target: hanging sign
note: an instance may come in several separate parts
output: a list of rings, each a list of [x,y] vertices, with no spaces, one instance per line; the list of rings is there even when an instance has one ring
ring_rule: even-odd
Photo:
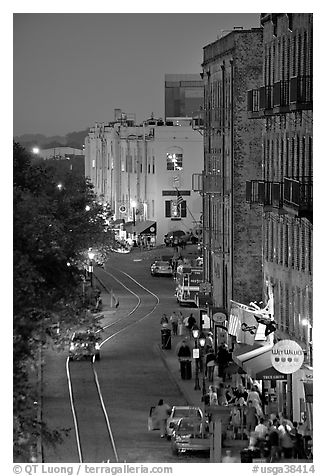
[[[281,340],[274,345],[271,351],[271,362],[273,367],[280,372],[284,374],[291,374],[295,372],[300,369],[303,363],[304,359],[304,353],[302,348],[295,341],[289,340]]]

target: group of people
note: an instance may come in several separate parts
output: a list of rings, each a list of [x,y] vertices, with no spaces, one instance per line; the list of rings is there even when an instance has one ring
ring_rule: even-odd
[[[196,320],[192,313],[188,317],[183,317],[182,313],[180,310],[177,315],[176,311],[173,311],[169,318],[166,314],[167,313],[163,313],[160,322],[161,327],[166,328],[171,328],[173,335],[176,336],[178,335],[178,327],[183,326],[187,328],[191,338],[192,327],[196,324]],[[182,334],[182,331],[179,333]]]
[[[300,425],[296,422],[291,422],[286,416],[271,414],[269,418],[260,417],[258,424],[255,426],[254,430],[250,435],[250,443],[249,447],[258,448],[262,457],[268,456],[269,462],[276,462],[282,459],[289,459],[293,458],[298,459],[308,459],[313,448],[309,448],[309,442],[311,442],[311,437],[306,430],[306,423],[304,422]]]

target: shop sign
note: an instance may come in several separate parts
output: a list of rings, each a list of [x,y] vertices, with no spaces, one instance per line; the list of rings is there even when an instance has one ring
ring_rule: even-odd
[[[271,351],[271,362],[273,367],[278,371],[284,374],[291,374],[295,372],[300,369],[303,363],[304,359],[304,353],[302,348],[295,341],[289,340],[283,340],[276,343],[273,347]]]
[[[194,359],[198,359],[199,357],[199,350],[198,348],[194,348],[193,351],[193,357]]]
[[[224,313],[220,312],[217,312],[213,314],[212,319],[214,323],[219,324],[223,324],[226,320],[226,315]]]

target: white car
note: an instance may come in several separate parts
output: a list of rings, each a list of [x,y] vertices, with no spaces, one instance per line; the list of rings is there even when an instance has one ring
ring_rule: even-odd
[[[151,275],[154,276],[172,276],[173,274],[173,270],[171,264],[167,261],[155,261],[151,266]]]
[[[200,407],[190,406],[173,406],[169,417],[167,421],[166,431],[168,440],[170,439],[177,424],[181,418],[192,417],[196,418],[203,419],[203,413]]]
[[[100,351],[99,338],[97,334],[91,331],[80,331],[74,333],[71,339],[69,350],[69,356],[70,360],[92,359],[94,355],[96,360],[100,360]]]

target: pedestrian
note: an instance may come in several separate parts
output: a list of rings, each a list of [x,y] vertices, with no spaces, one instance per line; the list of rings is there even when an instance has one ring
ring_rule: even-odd
[[[207,334],[205,341],[205,346],[208,347],[213,347],[214,343],[213,336],[213,334],[210,330]]]
[[[303,438],[301,434],[299,433],[298,428],[298,422],[294,421],[293,424],[293,428],[290,433],[292,434],[292,437],[294,441],[293,453],[293,457],[297,459],[301,459],[305,458],[304,445]]]
[[[280,445],[283,457],[287,459],[288,459],[292,458],[294,445],[294,441],[292,437],[291,433],[293,426],[291,422],[285,417],[282,417],[281,423],[278,428],[280,441]]]
[[[166,423],[168,418],[171,413],[171,408],[168,404],[164,403],[163,399],[160,399],[157,406],[155,410],[155,415],[158,421],[159,421],[160,429],[160,434],[161,438],[164,438],[166,434]]]
[[[278,419],[274,419],[268,433],[268,443],[270,450],[270,458],[269,462],[271,463],[273,462],[277,462],[280,456],[280,449],[279,432],[277,428],[278,423]]]
[[[169,322],[168,319],[168,318],[164,312],[163,314],[160,321],[161,327],[165,327],[164,328],[168,327]]]
[[[229,352],[228,352],[225,344],[224,343],[219,346],[217,353],[218,374],[219,377],[225,382],[226,368],[229,362],[230,358]]]
[[[214,386],[210,385],[209,388],[209,393],[208,391],[209,399],[209,405],[217,405],[218,403],[218,399],[216,390]]]
[[[248,436],[249,436],[251,432],[253,432],[257,424],[257,412],[251,400],[248,400],[247,407],[245,412],[246,420],[246,428]]]
[[[189,331],[190,337],[192,337],[192,330],[195,324],[196,324],[196,320],[194,316],[193,317],[193,313],[192,312],[188,318],[187,325],[186,325]]]
[[[254,430],[257,437],[257,445],[259,448],[261,453],[261,457],[264,457],[264,451],[266,444],[266,436],[268,432],[268,428],[266,423],[265,422],[264,418],[260,418],[258,425],[256,426]]]
[[[186,378],[187,366],[189,361],[191,357],[191,350],[189,346],[187,344],[185,340],[183,340],[181,345],[178,351],[178,355],[180,363],[180,366],[181,378],[184,379]]]
[[[218,404],[222,406],[227,406],[228,404],[228,402],[226,396],[226,392],[225,385],[222,383],[220,383],[218,388],[217,390]]]
[[[206,368],[205,375],[211,383],[213,380],[214,370],[216,363],[216,356],[214,352],[212,347],[209,347],[207,351],[206,358],[205,357]]]
[[[170,317],[170,321],[172,328],[173,335],[175,336],[177,335],[178,327],[178,318],[175,311],[173,311],[171,316]]]
[[[233,432],[233,439],[237,439],[240,425],[241,425],[241,414],[239,406],[233,406],[230,413],[230,421],[232,426]]]
[[[178,335],[183,335],[183,326],[184,328],[183,321],[184,319],[181,311],[179,311],[178,318]]]

